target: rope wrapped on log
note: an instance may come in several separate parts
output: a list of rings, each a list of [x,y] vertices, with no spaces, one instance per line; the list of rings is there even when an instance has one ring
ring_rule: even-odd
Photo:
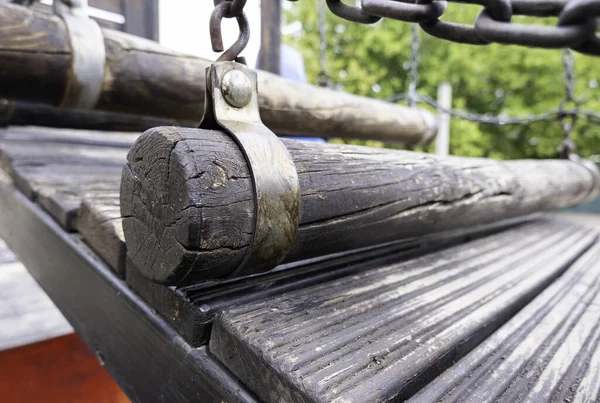
[[[282,135],[338,137],[379,140],[414,145],[426,143],[435,137],[438,125],[432,114],[425,110],[410,108],[292,81],[261,71],[259,75],[259,101],[262,120],[271,130]],[[113,30],[103,29],[106,57],[104,80],[95,109],[101,110],[199,122],[204,108],[205,70],[212,62],[168,49],[154,42]],[[9,99],[59,106],[63,102],[72,74],[72,51],[65,24],[60,17],[11,4],[0,4],[0,96]]]
[[[507,161],[454,157],[439,158],[429,154],[346,145],[318,144],[283,139],[297,172],[301,191],[299,227],[285,261],[294,261],[452,229],[487,223],[540,211],[579,204],[596,196],[600,190],[600,176],[596,168],[568,160],[523,160]],[[130,259],[145,276],[159,283],[178,285],[232,276],[249,251],[254,231],[256,194],[253,188],[251,172],[243,153],[230,136],[218,131],[172,127],[161,127],[148,130],[138,139],[130,151],[123,171],[120,196],[124,233]]]

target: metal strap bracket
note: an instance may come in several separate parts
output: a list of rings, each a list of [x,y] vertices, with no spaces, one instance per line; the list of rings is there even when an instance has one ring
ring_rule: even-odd
[[[98,102],[104,80],[106,53],[103,34],[97,22],[88,16],[88,0],[54,0],[53,5],[54,13],[62,18],[66,25],[69,34],[72,51],[72,74],[69,81],[60,107],[74,109],[93,109]]]
[[[207,69],[206,75],[207,79],[204,117],[200,128],[224,130],[236,142],[244,156],[251,172],[255,199],[255,225],[249,251],[238,268],[233,274],[237,276],[265,271],[274,267],[283,260],[289,251],[296,237],[300,214],[300,187],[296,169],[288,150],[275,134],[262,123],[259,112],[256,72],[239,63],[226,61],[216,62]]]

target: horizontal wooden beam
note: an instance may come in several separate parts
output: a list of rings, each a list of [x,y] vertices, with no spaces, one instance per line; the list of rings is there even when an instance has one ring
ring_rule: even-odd
[[[437,129],[435,120],[429,112],[295,82],[264,72],[259,73],[261,118],[276,134],[371,139],[415,145],[427,142],[434,137]],[[154,42],[113,30],[104,29],[106,61],[104,82],[96,109],[100,110],[200,122],[204,109],[205,69],[210,65],[209,61],[170,50]],[[71,76],[72,51],[65,24],[57,16],[10,4],[0,4],[0,97],[16,100],[60,106]]]
[[[434,232],[471,226],[545,210],[578,204],[595,196],[600,191],[600,177],[597,170],[569,160],[532,160],[502,161],[453,157],[439,158],[429,154],[355,146],[311,143],[282,139],[295,165],[301,188],[301,206],[300,225],[286,261],[292,261],[419,236]],[[193,283],[201,280],[230,276],[245,257],[251,246],[256,216],[252,172],[239,148],[231,138],[222,132],[170,127],[150,129],[134,143],[123,171],[120,199],[127,253],[150,280],[169,284]]]
[[[8,102],[5,106],[0,99],[0,126],[25,126],[32,125],[49,127],[75,129],[121,131],[142,132],[153,127],[167,125],[175,125],[193,127],[195,123],[178,121],[171,119],[150,117],[152,116],[137,115],[100,111],[88,111],[60,109],[41,104],[35,104],[23,102]],[[4,115],[1,110],[5,110]]]

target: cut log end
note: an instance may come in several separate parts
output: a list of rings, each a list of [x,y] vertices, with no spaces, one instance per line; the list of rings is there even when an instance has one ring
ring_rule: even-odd
[[[597,195],[600,188],[600,177],[594,168],[568,160],[532,160],[500,161],[454,157],[440,158],[431,155],[403,151],[343,145],[321,144],[282,140],[294,162],[300,186],[300,220],[295,239],[285,259],[288,262],[380,244],[437,232],[472,226],[581,203]],[[171,127],[159,127],[148,131],[138,139],[129,153],[121,184],[121,205],[128,256],[146,277],[163,284],[182,285],[200,281],[241,275],[236,270],[250,252],[255,229],[255,198],[250,170],[243,154],[231,138],[221,132]],[[251,266],[244,274],[258,273],[271,267]],[[276,234],[279,228],[273,227],[270,234]]]
[[[121,211],[124,218],[123,225],[129,255],[135,265],[145,276],[159,283],[176,284],[193,281],[197,278],[205,279],[225,277],[236,269],[244,257],[250,244],[254,221],[254,204],[251,176],[242,154],[236,144],[227,136],[221,132],[171,127],[161,127],[147,130],[134,145],[130,152],[123,171],[121,189]]]

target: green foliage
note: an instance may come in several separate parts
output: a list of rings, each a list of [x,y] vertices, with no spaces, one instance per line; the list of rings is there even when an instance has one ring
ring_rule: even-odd
[[[556,108],[564,94],[562,81],[563,71],[560,50],[546,50],[503,45],[474,46],[452,43],[421,33],[421,59],[419,92],[435,98],[439,83],[446,81],[453,85],[453,107],[480,113],[501,114],[512,116],[537,113]],[[392,20],[385,20],[369,26],[344,21],[327,10],[327,69],[333,84],[346,91],[360,95],[384,99],[408,89],[408,63],[410,55],[410,24]],[[563,136],[559,122],[543,122],[522,126],[506,126],[478,125],[453,118],[451,130],[451,153],[458,155],[498,158],[538,158],[555,156],[557,147]],[[319,39],[317,9],[317,0],[304,0],[291,4],[285,15],[288,26],[300,28],[284,38],[285,42],[301,50],[305,57],[309,80],[316,84],[319,71]],[[600,58],[576,54],[575,59],[577,82],[575,95],[582,100],[584,109],[600,111]],[[587,156],[600,153],[600,127],[580,120],[575,127],[574,138],[581,154]],[[445,20],[472,24],[481,7],[452,3],[444,16]],[[513,22],[533,24],[556,24],[554,19],[515,18]]]

